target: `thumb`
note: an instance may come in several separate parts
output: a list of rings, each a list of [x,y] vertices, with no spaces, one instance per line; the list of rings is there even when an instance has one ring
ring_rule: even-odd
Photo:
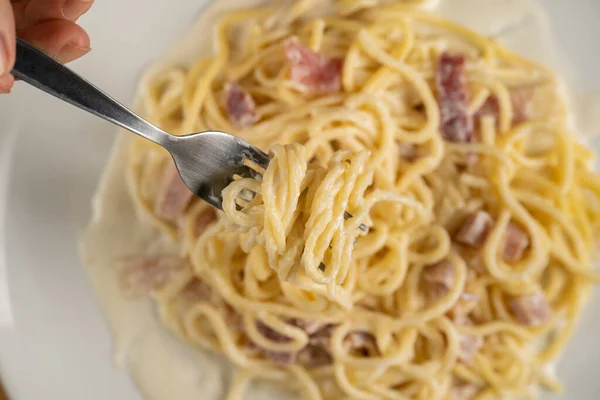
[[[15,26],[13,12],[10,0],[0,0],[0,92],[5,92],[9,90],[14,80],[10,74],[10,72],[14,64],[16,37]]]

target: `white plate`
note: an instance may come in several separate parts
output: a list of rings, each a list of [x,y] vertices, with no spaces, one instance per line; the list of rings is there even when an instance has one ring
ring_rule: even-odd
[[[6,260],[13,318],[12,328],[0,327],[0,374],[13,400],[71,400],[140,399],[128,376],[114,368],[108,330],[94,302],[92,293],[78,258],[76,241],[90,214],[90,201],[116,132],[114,127],[19,83],[11,96],[0,97],[0,265]],[[82,21],[92,37],[93,52],[86,58],[73,64],[73,68],[126,104],[132,100],[137,80],[145,65],[158,56],[191,24],[206,2],[202,0],[129,0],[125,1],[99,1]],[[600,56],[596,50],[600,39],[600,3],[595,0],[541,0],[552,16],[554,33],[575,71],[566,81],[579,92],[600,91]],[[600,388],[597,371],[600,365],[600,298],[595,295],[559,369],[568,389],[564,398],[584,400],[597,398]]]

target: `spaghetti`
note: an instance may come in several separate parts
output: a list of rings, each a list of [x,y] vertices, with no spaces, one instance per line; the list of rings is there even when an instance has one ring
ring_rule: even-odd
[[[600,179],[589,167],[593,155],[570,134],[566,109],[553,73],[512,53],[491,40],[423,11],[421,1],[404,4],[357,0],[337,0],[320,15],[315,1],[300,0],[287,7],[266,7],[233,12],[218,22],[216,54],[187,69],[174,67],[144,80],[143,115],[169,132],[182,133],[212,129],[232,132],[274,156],[261,181],[240,178],[224,191],[224,213],[215,214],[210,207],[186,193],[166,152],[138,139],[132,141],[128,170],[131,192],[138,208],[181,248],[181,259],[139,257],[123,261],[123,284],[153,296],[163,322],[189,342],[224,353],[238,368],[228,398],[241,399],[252,380],[280,381],[309,399],[488,399],[536,396],[539,387],[560,391],[561,385],[548,367],[566,344],[598,273],[590,268],[600,215]]]

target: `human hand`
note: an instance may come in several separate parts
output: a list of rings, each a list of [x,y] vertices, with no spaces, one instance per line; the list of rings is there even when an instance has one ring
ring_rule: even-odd
[[[0,0],[0,93],[9,93],[15,79],[9,74],[14,64],[15,56],[16,36],[22,38],[62,63],[70,62],[84,55],[90,51],[90,39],[85,30],[76,24],[77,19],[91,7],[93,0]]]

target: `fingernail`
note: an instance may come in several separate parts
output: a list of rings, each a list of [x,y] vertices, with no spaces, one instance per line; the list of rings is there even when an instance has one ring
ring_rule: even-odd
[[[76,20],[88,10],[91,6],[94,0],[66,0],[62,10],[63,17],[68,20]]]
[[[67,63],[72,61],[86,54],[92,50],[88,47],[83,47],[73,43],[69,43],[63,47],[58,53],[55,58],[60,62]]]

